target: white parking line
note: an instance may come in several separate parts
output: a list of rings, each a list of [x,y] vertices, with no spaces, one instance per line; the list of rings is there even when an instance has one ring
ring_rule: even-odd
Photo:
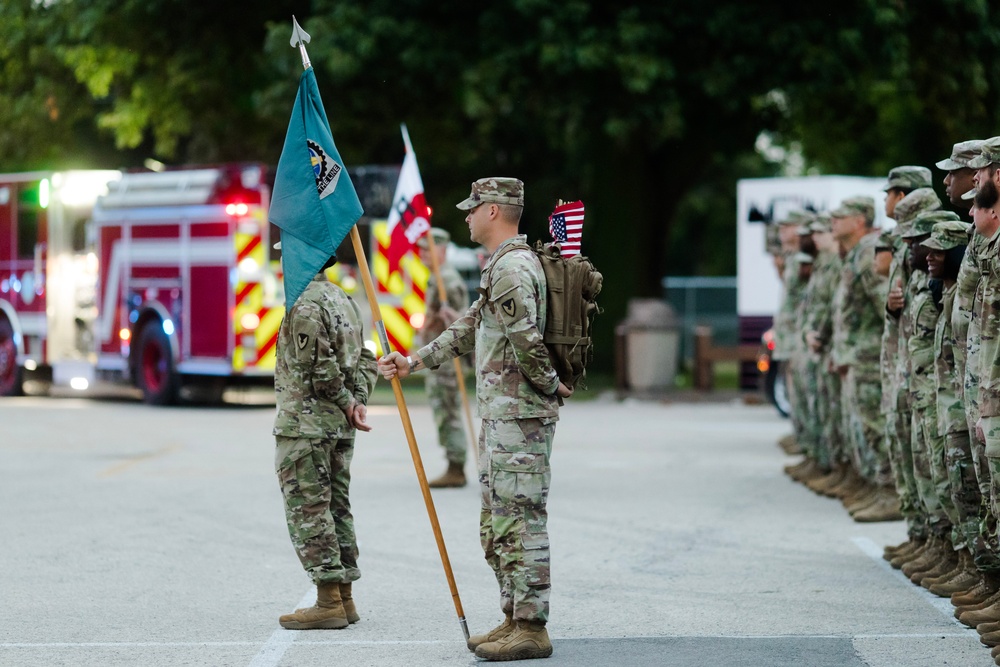
[[[278,627],[265,644],[251,661],[248,667],[275,667],[280,661],[287,649],[302,632],[298,631],[288,630]],[[312,606],[315,594],[315,589],[311,588],[306,593],[296,608]]]
[[[883,557],[883,548],[875,544],[871,539],[864,537],[855,537],[851,540],[859,549],[873,560],[882,568],[894,576],[906,582],[909,589],[913,591],[934,607],[953,623],[964,629],[966,634],[978,635],[974,629],[967,628],[954,617],[954,607],[951,603],[950,598],[941,598],[929,592],[921,586],[913,584],[899,571],[894,569]]]

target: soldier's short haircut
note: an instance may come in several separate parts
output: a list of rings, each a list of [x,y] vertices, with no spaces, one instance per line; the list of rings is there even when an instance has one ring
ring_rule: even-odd
[[[521,206],[509,204],[497,204],[500,213],[500,217],[509,222],[518,223],[524,208]]]

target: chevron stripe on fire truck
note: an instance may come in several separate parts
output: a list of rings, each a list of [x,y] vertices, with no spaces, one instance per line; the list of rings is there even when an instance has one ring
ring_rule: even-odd
[[[263,216],[253,216],[261,220],[240,220],[234,239],[238,269],[235,290],[233,368],[237,372],[250,368],[273,371],[275,362],[274,348],[284,310],[282,306],[270,307],[264,306],[264,289],[259,279],[269,268],[267,261],[267,251],[262,238]]]
[[[430,272],[414,252],[408,252],[400,262],[401,271],[389,277],[387,251],[389,240],[386,221],[372,224],[373,269],[380,308],[390,346],[405,355],[414,349],[415,329],[422,325],[425,311],[425,293]],[[383,354],[380,348],[378,354]],[[381,348],[377,340],[376,345]]]

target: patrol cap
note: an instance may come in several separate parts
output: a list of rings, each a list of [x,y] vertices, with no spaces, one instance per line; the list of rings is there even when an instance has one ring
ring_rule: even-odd
[[[881,232],[876,243],[875,248],[876,252],[883,250],[893,250],[895,247],[895,235],[894,231],[896,228],[891,229],[886,229]]]
[[[869,225],[874,221],[875,214],[874,199],[869,196],[856,196],[845,199],[841,202],[840,206],[830,212],[831,218],[845,218],[860,215],[865,217],[866,221]]]
[[[947,250],[968,244],[972,225],[959,220],[954,221],[944,222],[935,224],[932,229],[930,238],[925,240],[920,244],[929,248],[939,250]]]
[[[815,213],[813,221],[809,223],[809,228],[811,233],[827,233],[832,231],[830,223],[831,215],[826,211]]]
[[[893,216],[898,225],[906,225],[922,212],[940,209],[942,204],[940,199],[932,188],[927,187],[914,190],[901,199],[896,205]]]
[[[450,235],[446,230],[436,227],[432,227],[429,233],[433,238],[436,245],[447,245],[450,241]],[[425,234],[418,238],[416,245],[421,248],[425,248],[429,247],[429,242],[427,241],[428,235]]]
[[[801,265],[802,264],[812,264],[814,260],[813,255],[803,252],[797,252],[793,257],[794,261]]]
[[[932,185],[932,176],[931,172],[928,168],[919,166],[900,166],[892,169],[889,173],[887,183],[883,188],[884,192],[894,188],[899,188],[907,190],[914,190],[918,188],[929,187]]]
[[[969,160],[968,165],[970,168],[979,169],[986,167],[995,162],[1000,162],[1000,136],[993,137],[984,141],[981,146],[979,155]]]
[[[977,189],[974,188],[961,195],[961,199],[966,200],[973,200],[977,193]]]
[[[959,221],[959,217],[955,212],[938,210],[922,212],[915,217],[909,229],[902,234],[902,238],[909,239],[929,235],[936,224],[946,222]]]
[[[777,222],[778,226],[797,225],[805,225],[812,221],[814,218],[813,214],[801,209],[796,209],[788,212],[784,217],[780,218]]]
[[[940,161],[934,165],[941,170],[951,171],[969,167],[969,161],[980,155],[983,140],[970,140],[955,144],[950,157]]]
[[[472,183],[469,197],[455,206],[461,210],[470,210],[484,203],[493,203],[524,206],[524,188],[523,183],[520,179],[505,177],[489,177],[480,179]]]

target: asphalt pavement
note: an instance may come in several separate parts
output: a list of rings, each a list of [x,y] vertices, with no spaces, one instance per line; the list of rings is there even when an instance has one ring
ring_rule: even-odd
[[[273,470],[272,405],[153,408],[126,395],[113,398],[0,398],[0,665],[301,667],[311,665],[391,666],[474,665],[479,661],[466,649],[395,405],[372,406],[373,433],[359,435],[352,470],[352,494],[363,576],[354,589],[362,621],[344,630],[295,632],[279,629],[277,617],[313,600],[313,590],[291,548]],[[619,400],[608,397],[568,403],[557,426],[549,507],[553,584],[550,632],[556,651],[547,666],[969,666],[994,664],[974,632],[953,621],[950,604],[909,583],[880,558],[882,546],[905,539],[903,523],[855,524],[836,501],[816,496],[780,472],[790,460],[774,444],[790,427],[768,405]],[[496,585],[478,544],[479,488],[474,485],[432,494],[470,631],[483,632],[500,621]],[[444,469],[428,408],[415,399],[410,410],[428,477]]]

